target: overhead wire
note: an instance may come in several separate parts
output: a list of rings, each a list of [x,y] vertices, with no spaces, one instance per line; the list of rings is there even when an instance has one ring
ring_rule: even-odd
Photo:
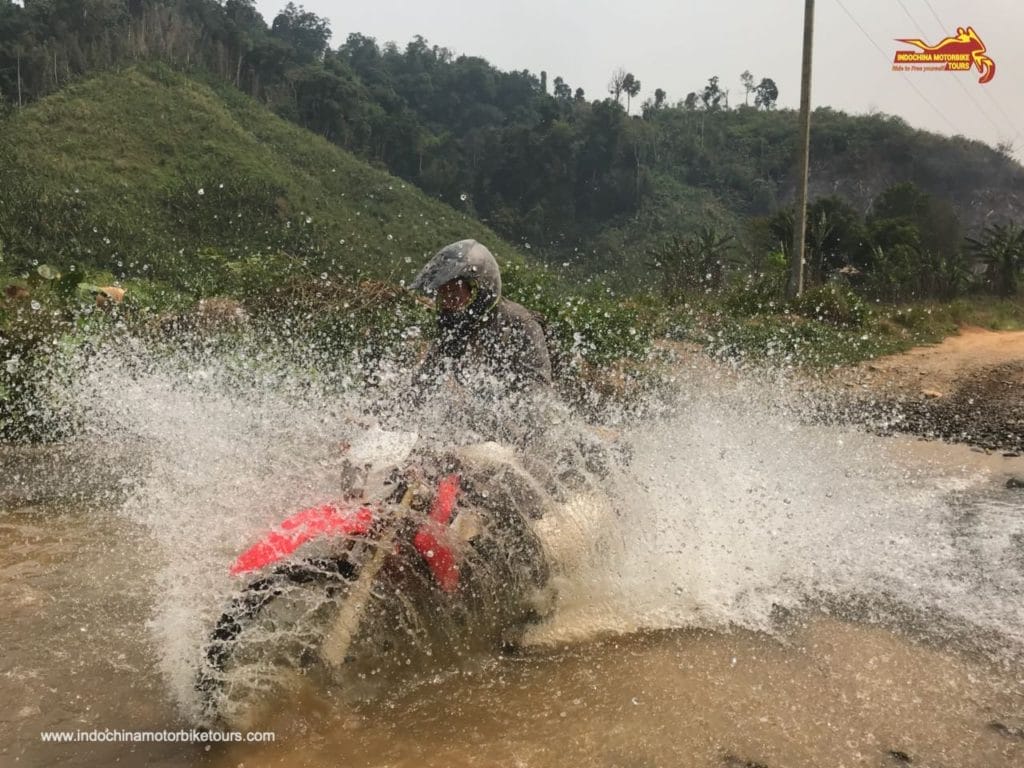
[[[980,113],[986,118],[997,134],[1003,133],[1003,129],[996,123],[973,94],[968,90],[959,77],[954,77],[954,80],[967,97],[974,103]],[[916,21],[907,8],[903,0],[897,0],[904,13],[910,21],[919,34],[923,34],[923,26]]]
[[[928,104],[931,108],[949,127],[954,134],[960,133],[950,120],[916,85],[905,73],[901,73],[907,83],[924,102]],[[888,62],[890,55],[880,47],[860,23],[846,7],[841,0],[834,0],[847,16],[868,40]]]
[[[1013,118],[1009,116],[998,101],[994,98],[989,90],[984,89],[983,92],[1000,113],[1014,133],[1011,142],[1015,140],[1021,133],[1021,129],[1016,127],[1017,123]],[[929,0],[923,0],[936,22],[942,30],[949,29],[940,18]]]

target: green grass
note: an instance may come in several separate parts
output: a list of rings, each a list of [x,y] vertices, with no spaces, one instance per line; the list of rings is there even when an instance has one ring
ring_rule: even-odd
[[[371,341],[383,352],[401,345],[401,329],[412,324],[430,327],[430,314],[399,288],[439,246],[466,236],[488,243],[502,264],[508,296],[545,314],[570,371],[593,373],[624,360],[642,366],[651,338],[663,335],[699,341],[716,353],[816,367],[844,364],[938,340],[966,324],[998,329],[1024,328],[1024,303],[983,299],[892,307],[870,304],[847,293],[812,292],[798,302],[770,304],[756,289],[697,298],[689,307],[668,306],[656,293],[623,296],[623,281],[574,283],[567,271],[529,259],[480,223],[274,114],[229,86],[190,79],[159,65],[146,65],[83,80],[0,121],[0,288],[20,289],[0,301],[0,434],[13,434],[5,425],[20,408],[31,410],[30,369],[54,339],[76,340],[111,318],[81,312],[93,302],[78,284],[123,285],[129,297],[117,316],[144,329],[163,316],[190,313],[199,297],[227,296],[239,299],[266,328],[287,312],[298,330],[342,349]]]
[[[358,274],[398,281],[414,274],[426,257],[442,245],[467,236],[488,243],[503,263],[522,262],[524,257],[480,223],[432,199],[409,184],[376,169],[330,143],[282,119],[229,86],[210,86],[154,64],[83,81],[13,114],[0,125],[0,273],[18,276],[40,262],[65,270],[73,263],[124,281],[160,279],[194,295],[233,291],[230,268],[220,265],[205,278],[195,275],[197,254],[207,254],[207,261],[235,262],[250,254],[285,253],[306,273]]]
[[[712,298],[695,304],[686,312],[668,312],[673,321],[662,320],[669,335],[700,343],[712,353],[724,356],[817,369],[853,364],[872,358],[904,351],[915,346],[934,344],[970,325],[994,330],[1024,330],[1024,298],[1012,300],[978,296],[949,302],[917,302],[895,305],[866,303],[849,294],[854,306],[845,298],[836,302],[823,301],[819,290],[793,302],[780,302],[768,311],[743,311],[728,298]]]

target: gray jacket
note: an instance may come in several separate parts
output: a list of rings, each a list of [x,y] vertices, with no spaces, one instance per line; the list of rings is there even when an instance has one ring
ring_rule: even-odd
[[[543,328],[531,311],[516,303],[503,298],[478,321],[457,315],[439,316],[439,338],[431,347],[416,376],[417,388],[427,388],[449,370],[464,382],[476,375],[491,376],[511,391],[520,392],[552,385],[551,362]]]

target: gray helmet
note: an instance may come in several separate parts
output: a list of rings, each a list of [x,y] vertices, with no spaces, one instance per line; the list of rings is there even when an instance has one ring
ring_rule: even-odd
[[[439,250],[420,272],[409,287],[428,294],[434,294],[442,285],[457,279],[461,279],[475,288],[475,295],[469,309],[476,314],[482,314],[494,306],[501,297],[501,281],[500,270],[494,257],[487,248],[475,240],[465,239],[451,244]]]

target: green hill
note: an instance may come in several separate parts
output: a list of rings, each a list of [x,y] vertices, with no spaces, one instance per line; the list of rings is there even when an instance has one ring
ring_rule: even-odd
[[[73,268],[103,279],[155,282],[192,295],[245,292],[238,281],[262,270],[267,281],[279,280],[292,270],[398,280],[410,276],[438,246],[467,236],[490,243],[501,261],[522,262],[522,257],[483,225],[307,131],[280,118],[230,86],[209,85],[154,65],[99,76],[66,88],[9,116],[0,127],[0,273],[13,277],[33,273],[43,263],[65,273]]]

